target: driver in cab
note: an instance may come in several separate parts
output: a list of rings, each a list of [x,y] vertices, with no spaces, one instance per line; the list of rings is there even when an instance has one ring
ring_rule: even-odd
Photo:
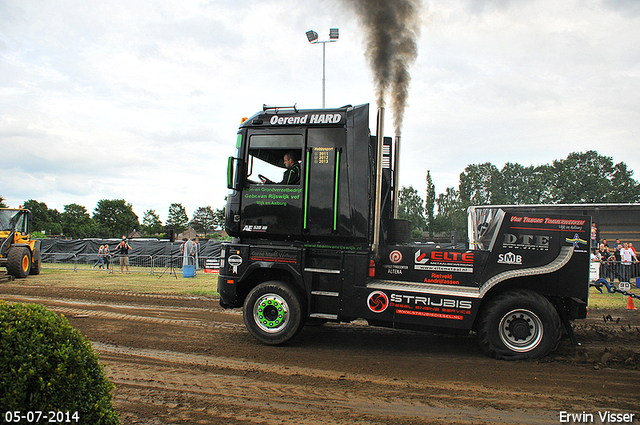
[[[300,183],[301,169],[300,164],[295,151],[290,151],[284,155],[284,163],[287,168],[284,172],[282,181],[277,184],[288,185],[296,185]],[[263,183],[268,184],[275,184],[276,183],[261,175],[259,177]]]

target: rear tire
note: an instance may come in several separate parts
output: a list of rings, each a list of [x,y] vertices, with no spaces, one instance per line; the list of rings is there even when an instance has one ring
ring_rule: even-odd
[[[243,314],[245,325],[251,334],[260,341],[269,345],[277,345],[285,343],[298,333],[304,325],[302,299],[294,288],[282,281],[269,281],[258,285],[250,292],[245,301],[243,309]]]
[[[41,271],[42,264],[41,260],[41,256],[40,249],[36,248],[33,253],[31,266],[30,275],[39,275]]]
[[[16,278],[25,278],[29,275],[31,268],[31,257],[29,249],[25,247],[14,247],[16,246],[10,248],[7,254],[7,262],[6,267],[8,273]]]
[[[557,347],[561,334],[561,321],[555,308],[548,300],[538,293],[528,290],[519,290],[505,293],[497,296],[483,311],[478,328],[478,335],[480,346],[484,353],[497,359],[508,360],[515,360],[544,357]]]

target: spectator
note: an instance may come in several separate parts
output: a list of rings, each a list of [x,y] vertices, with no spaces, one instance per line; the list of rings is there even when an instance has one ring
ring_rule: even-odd
[[[591,248],[592,252],[596,251],[598,247],[597,240],[597,234],[598,232],[597,227],[595,221],[592,225],[591,232]]]
[[[629,248],[629,244],[625,242],[624,247],[620,248],[621,262],[621,281],[628,282],[631,280],[632,264],[638,260],[633,250]]]
[[[130,273],[129,268],[129,250],[133,249],[129,245],[125,236],[122,236],[121,242],[117,245],[116,250],[119,250],[120,258],[121,273],[124,273],[125,266],[128,274]]]
[[[101,269],[103,268],[105,264],[103,256],[104,256],[104,245],[101,245],[99,248],[98,254],[98,258],[95,264],[94,264],[92,268],[95,269],[95,267],[99,264],[100,264],[99,267]]]
[[[103,260],[104,259],[106,269],[108,270],[110,265],[111,255],[109,248],[109,247],[106,243],[104,246]]]
[[[615,248],[615,250],[613,254],[614,256],[614,268],[615,276],[613,277],[617,277],[619,282],[623,282],[622,271],[622,265],[621,267],[622,261],[621,253],[622,247],[623,249],[622,243],[618,243]],[[621,240],[617,239],[617,243]]]
[[[608,248],[605,242],[601,243],[598,251],[598,255],[600,259],[601,263],[600,270],[600,277],[607,279],[609,276],[609,268],[610,266],[608,262],[609,252]]]
[[[615,254],[612,249],[608,248],[607,247],[606,261],[607,265],[606,263],[607,276],[611,283],[612,282],[613,282],[617,274],[616,267],[616,259]]]
[[[194,242],[188,239],[182,244],[181,249],[183,256],[183,265],[195,265],[196,251],[196,246]]]
[[[199,242],[199,240],[196,236],[194,243],[194,255],[195,265],[195,269],[198,270],[199,262],[199,257],[198,259],[200,247]]]

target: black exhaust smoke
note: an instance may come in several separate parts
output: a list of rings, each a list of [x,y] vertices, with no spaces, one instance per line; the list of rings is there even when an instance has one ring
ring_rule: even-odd
[[[386,106],[385,99],[390,95],[392,109],[394,117],[394,129],[396,135],[400,135],[404,116],[404,112],[407,102],[410,79],[409,66],[415,62],[418,52],[417,40],[420,33],[420,14],[422,5],[420,0],[342,0],[356,12],[361,25],[366,31],[367,41],[366,56],[369,62],[373,73],[378,107]]]

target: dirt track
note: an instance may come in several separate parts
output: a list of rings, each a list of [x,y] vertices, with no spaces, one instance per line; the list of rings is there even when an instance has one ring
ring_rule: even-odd
[[[221,309],[215,298],[53,288],[17,282],[0,284],[0,298],[10,302],[36,302],[64,315],[92,341],[116,386],[114,402],[124,424],[284,424],[513,424],[560,424],[560,412],[593,414],[595,423],[601,423],[597,413],[607,411],[634,414],[634,424],[640,419],[640,311],[592,312],[589,319],[574,323],[582,346],[574,349],[566,338],[552,355],[540,361],[506,362],[487,358],[478,351],[474,336],[457,337],[373,328],[360,323],[306,327],[288,346],[272,347],[259,344],[245,330],[240,312]]]

